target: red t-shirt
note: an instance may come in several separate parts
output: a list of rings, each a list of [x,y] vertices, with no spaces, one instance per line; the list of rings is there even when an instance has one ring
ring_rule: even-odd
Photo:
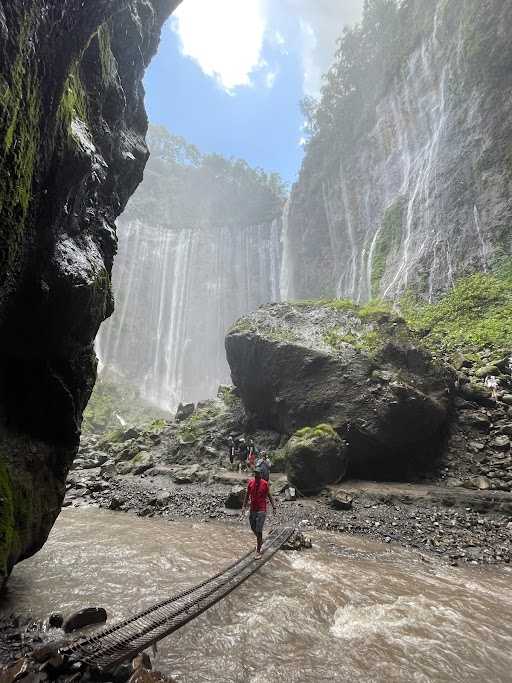
[[[248,483],[247,491],[250,498],[250,510],[253,512],[266,512],[266,501],[269,489],[269,483],[261,478],[258,483],[254,477]]]

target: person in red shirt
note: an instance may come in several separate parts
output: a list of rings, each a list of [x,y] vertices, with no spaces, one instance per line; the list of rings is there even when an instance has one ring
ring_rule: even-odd
[[[250,498],[250,511],[249,520],[251,529],[255,535],[257,540],[256,559],[260,559],[262,555],[261,550],[263,538],[263,531],[266,515],[267,497],[275,514],[275,504],[270,492],[269,483],[262,478],[260,468],[254,468],[254,478],[249,480],[242,509],[242,518],[244,515],[247,504]]]

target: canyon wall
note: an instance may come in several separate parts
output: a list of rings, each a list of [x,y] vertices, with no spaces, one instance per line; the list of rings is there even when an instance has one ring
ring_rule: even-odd
[[[142,84],[143,73],[157,47],[162,24],[178,2],[174,0],[98,0],[86,3],[80,0],[0,0],[0,517],[0,584],[15,562],[35,552],[43,544],[60,509],[67,471],[78,446],[82,414],[97,375],[93,343],[101,321],[112,312],[110,276],[116,245],[115,220],[140,181],[148,154],[144,139],[147,127]]]
[[[344,42],[344,52],[328,76],[298,181],[292,191],[284,240],[285,288],[289,298],[344,297],[362,301],[377,297],[396,298],[409,287],[430,301],[453,284],[456,277],[475,271],[490,271],[512,253],[512,4],[498,0],[431,1],[407,0],[396,10],[374,15]],[[363,74],[364,85],[358,89],[357,69],[364,69],[364,59],[375,64]],[[388,34],[383,33],[385,20],[390,26]],[[356,49],[361,51],[346,68]],[[374,46],[383,43],[380,54]]]

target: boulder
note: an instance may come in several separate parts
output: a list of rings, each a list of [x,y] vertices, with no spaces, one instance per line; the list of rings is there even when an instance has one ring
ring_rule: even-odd
[[[485,433],[489,431],[491,422],[488,416],[483,413],[476,411],[464,411],[459,417],[459,422],[463,425],[474,428],[477,430]]]
[[[496,375],[500,374],[499,368],[495,365],[487,365],[475,371],[475,376],[479,378],[484,378],[490,375]]]
[[[130,462],[133,467],[132,471],[134,475],[139,475],[143,473],[152,467],[154,463],[153,455],[147,451],[142,451],[136,455]]]
[[[249,418],[256,426],[291,434],[302,427],[325,423],[330,424],[347,439],[351,473],[362,476],[403,474],[404,467],[425,457],[434,458],[440,451],[444,429],[450,419],[456,375],[452,369],[435,365],[429,353],[416,347],[404,322],[390,315],[370,315],[352,304],[329,302],[325,304],[283,303],[266,305],[236,323],[226,337],[226,351],[233,381],[239,392]]]
[[[344,477],[347,467],[346,445],[330,425],[323,424],[313,428],[307,427],[297,431],[285,445],[286,459],[286,474],[291,484],[301,493],[307,495],[319,493],[326,485],[338,482]]]
[[[501,401],[506,404],[508,405],[512,405],[512,395],[510,394],[505,394],[501,397]]]
[[[179,470],[175,470],[172,476],[173,480],[176,484],[190,484],[195,482],[199,480],[200,474],[199,474],[201,469],[199,464],[196,463],[188,467],[184,467]]]
[[[244,501],[247,488],[243,486],[233,486],[227,496],[225,503],[225,507],[229,509],[241,509]]]
[[[482,385],[474,383],[463,383],[459,388],[459,394],[468,401],[474,402],[486,407],[495,407],[495,401],[492,397],[491,390]]]
[[[88,607],[74,613],[65,619],[63,626],[64,632],[69,633],[84,627],[101,623],[105,623],[107,619],[107,614],[105,608],[92,607]]]
[[[499,435],[492,440],[490,445],[494,448],[500,450],[509,450],[511,443],[509,437],[506,435]]]
[[[179,421],[183,421],[187,419],[193,415],[195,410],[195,407],[193,403],[184,404],[180,403],[176,412],[176,419]]]
[[[328,505],[335,510],[348,510],[352,508],[353,496],[347,493],[343,492],[338,492],[334,495],[330,497]]]

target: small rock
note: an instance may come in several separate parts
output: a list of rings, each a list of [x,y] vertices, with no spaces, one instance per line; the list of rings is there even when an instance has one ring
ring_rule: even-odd
[[[508,436],[504,435],[500,435],[491,441],[491,446],[497,449],[502,450],[506,450],[510,449],[510,440]]]
[[[120,509],[124,502],[124,501],[119,498],[115,496],[113,496],[110,501],[109,506],[108,504],[109,509],[113,510],[117,510]]]
[[[344,492],[339,492],[331,497],[328,504],[332,508],[336,510],[348,510],[352,508],[353,501],[353,497],[349,494]]]
[[[477,452],[484,450],[485,446],[483,443],[476,441],[470,441],[468,445],[470,450]]]
[[[491,484],[489,480],[485,477],[481,476],[477,477],[475,481],[476,485],[477,490],[488,490],[491,488]]]
[[[284,491],[285,495],[285,499],[287,502],[291,502],[296,500],[296,491],[295,487],[287,486]]]
[[[501,401],[506,404],[511,405],[512,405],[512,394],[506,394],[501,397]]]
[[[479,378],[484,378],[490,375],[497,375],[501,373],[498,367],[494,365],[487,365],[475,371],[475,376]]]
[[[64,622],[63,629],[65,633],[69,633],[81,628],[92,625],[103,623],[105,623],[107,619],[107,614],[105,608],[89,607],[78,611],[69,616]]]
[[[180,403],[176,412],[176,418],[179,422],[187,419],[193,415],[195,410],[195,407],[193,403],[184,404]]]
[[[64,618],[62,614],[58,612],[54,612],[49,615],[48,622],[48,626],[52,628],[61,628],[64,622]]]
[[[229,509],[241,509],[245,498],[246,491],[246,487],[240,486],[233,486],[227,496],[225,503],[225,507]]]

